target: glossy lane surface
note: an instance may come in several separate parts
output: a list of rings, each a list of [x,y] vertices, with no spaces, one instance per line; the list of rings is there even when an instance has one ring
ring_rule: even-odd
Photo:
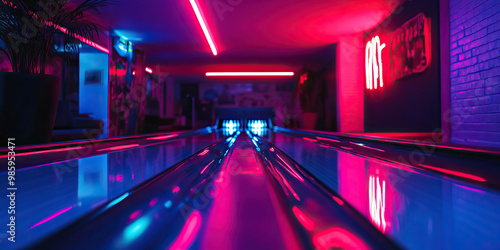
[[[203,136],[177,140],[162,144],[99,155],[56,164],[51,164],[19,170],[16,173],[18,190],[16,194],[16,237],[18,241],[15,246],[21,248],[51,233],[105,202],[116,197],[198,151],[223,138],[222,135],[211,134]],[[7,243],[7,233],[2,231],[0,235],[0,244]],[[2,221],[7,221],[7,213],[2,213],[0,217]],[[1,173],[0,178],[6,178],[6,173]]]
[[[429,249],[500,248],[500,239],[497,234],[500,230],[500,195],[498,191],[484,188],[431,173],[409,168],[402,165],[390,163],[349,153],[347,149],[343,151],[321,146],[318,144],[301,139],[278,134],[272,134],[268,136],[272,143],[282,150],[330,188],[339,194],[374,224],[381,231],[404,247],[415,249]]]

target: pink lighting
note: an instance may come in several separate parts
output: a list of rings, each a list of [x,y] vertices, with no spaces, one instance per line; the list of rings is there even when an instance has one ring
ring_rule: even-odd
[[[172,193],[176,193],[180,191],[180,190],[179,186],[176,186],[172,191]]]
[[[370,249],[366,244],[354,235],[346,230],[342,228],[338,227],[333,227],[335,228],[330,228],[320,232],[313,236],[313,243],[316,249],[320,250],[337,249],[353,249],[366,250]]]
[[[29,228],[31,229],[49,221],[66,212],[73,208],[73,206],[72,206],[65,208],[53,214],[48,217],[37,223],[31,227]]]
[[[278,173],[282,180],[284,184],[287,188],[297,201],[300,201],[300,197],[298,195],[289,184],[286,179],[285,179],[281,173],[281,172],[276,169],[275,168],[276,173]]]
[[[306,74],[304,74],[300,76],[300,79],[299,83],[302,84],[306,82],[308,78],[308,75]]]
[[[378,83],[382,88],[384,84],[383,79],[382,54],[382,50],[386,47],[385,43],[381,44],[379,36],[374,36],[372,40],[367,43],[365,51],[365,61],[366,83],[366,88],[371,90],[372,89],[377,89]]]
[[[379,177],[369,176],[369,211],[372,222],[383,232],[387,231],[386,230],[387,224],[385,216],[386,204],[386,184],[385,180],[380,181]]]
[[[170,135],[161,136],[155,137],[147,138],[147,140],[162,140],[172,138],[178,136],[178,134],[172,134]]]
[[[305,228],[310,231],[314,229],[315,226],[313,221],[309,218],[298,208],[294,206],[292,209],[295,215],[299,221],[304,227]]]
[[[146,66],[145,70],[147,73],[152,74],[153,72],[153,70],[151,68],[147,67]]]
[[[206,76],[210,77],[217,76],[225,77],[230,76],[294,76],[294,72],[206,72]]]
[[[122,174],[118,174],[117,176],[116,174],[116,181],[121,182],[123,182],[123,175]]]
[[[202,217],[199,211],[194,210],[187,219],[179,234],[176,239],[168,249],[170,250],[174,250],[189,249],[196,236],[201,226],[202,222]]]
[[[485,193],[484,191],[477,189],[473,188],[460,185],[456,184],[454,184],[454,185],[464,189],[479,193]]]
[[[345,203],[339,198],[334,196],[332,197],[339,205],[343,205]]]
[[[77,147],[71,147],[56,149],[47,150],[30,152],[22,153],[18,153],[14,156],[20,157],[21,156],[33,155],[38,154],[51,153],[68,151],[73,150],[83,149],[82,145]],[[9,156],[7,155],[2,155],[0,158],[6,158]]]
[[[286,161],[282,158],[280,157],[282,156],[277,155],[280,160],[286,165],[285,169],[293,176],[302,182],[304,182],[304,179],[295,171],[294,170],[294,169],[290,167]]]
[[[381,152],[385,152],[385,150],[380,149],[373,147],[367,146],[360,143],[349,142],[352,144],[366,148],[379,151]]]
[[[152,207],[158,202],[158,198],[154,198],[149,202],[149,206]]]
[[[207,167],[206,165],[203,170],[202,170],[200,174],[203,174],[206,170],[214,161],[213,159],[208,165],[207,163]]]
[[[210,150],[206,149],[204,151],[197,155],[202,156],[203,156],[207,154],[209,151]]]
[[[129,217],[129,220],[134,220],[140,216],[142,212],[140,211],[142,210],[138,210],[134,211]]]
[[[341,141],[333,139],[321,137],[315,137],[319,140],[322,140],[334,142],[341,143]]]
[[[487,181],[483,178],[469,174],[456,171],[455,171],[444,169],[433,167],[426,165],[419,165],[425,168],[431,169],[437,171],[453,175],[460,177],[469,179],[482,182],[486,182]]]
[[[349,150],[349,151],[354,149],[352,148],[341,146],[340,148],[344,149],[345,150]]]
[[[124,145],[112,147],[96,150],[99,151],[108,151],[119,150],[133,148],[138,146],[141,144],[131,144],[127,145]]]
[[[304,140],[312,142],[317,142],[317,140],[305,137],[303,137]]]
[[[78,35],[73,35],[73,37],[88,45],[89,45],[107,54],[109,54],[109,50],[106,48],[90,40],[85,38]],[[62,32],[66,34],[69,34],[68,30],[66,28],[58,26],[53,25],[54,27],[58,29]]]
[[[190,0],[191,5],[194,11],[200,25],[202,29],[208,43],[211,49],[214,56],[216,56],[218,53],[214,42],[207,25],[206,26],[206,22],[203,17],[199,7],[195,0]]]

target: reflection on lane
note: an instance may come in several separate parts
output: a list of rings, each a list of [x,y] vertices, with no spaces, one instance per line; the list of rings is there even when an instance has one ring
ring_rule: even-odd
[[[204,136],[177,140],[167,143],[141,148],[135,148],[128,150],[74,160],[19,170],[16,174],[20,188],[17,193],[16,230],[19,241],[18,246],[23,247],[65,225],[94,208],[109,200],[119,196],[124,192],[211,144],[216,140],[215,135],[211,134]],[[8,234],[0,233],[0,242],[6,242]],[[0,219],[7,221],[5,213],[1,213]]]
[[[500,228],[500,192],[492,190],[433,174],[411,169],[404,166],[381,161],[323,147],[317,144],[279,134],[275,134],[272,142],[329,187],[341,195],[349,204],[353,206],[373,223],[381,231],[398,242],[403,246],[414,249],[426,249],[445,248],[449,249],[480,248],[500,248],[500,239],[498,235]]]
[[[222,139],[201,150],[157,175],[152,179],[133,188],[117,198],[110,200],[104,205],[82,217],[48,237],[31,246],[36,249],[40,248],[55,249],[163,249],[186,249],[193,245],[197,245],[204,225],[207,220],[206,214],[214,189],[214,185],[210,185],[215,176],[215,174],[234,141]]]
[[[269,177],[261,164],[256,159],[255,148],[246,134],[242,134],[235,143],[233,151],[223,164],[213,181],[214,193],[211,197],[211,204],[201,211],[204,219],[203,232],[201,239],[193,245],[192,249],[276,249],[303,249],[291,222],[287,220],[285,210],[279,204],[280,198],[269,183]]]

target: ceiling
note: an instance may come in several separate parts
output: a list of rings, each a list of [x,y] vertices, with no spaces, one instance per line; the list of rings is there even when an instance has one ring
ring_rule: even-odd
[[[182,72],[226,69],[228,65],[238,68],[244,69],[246,65],[253,65],[254,69],[264,68],[268,65],[274,69],[296,69],[305,60],[324,51],[325,47],[338,41],[339,37],[368,30],[374,27],[396,9],[405,0],[197,0],[206,20],[220,54],[214,57],[188,0],[121,0],[120,4],[103,9],[98,18],[107,26],[114,29],[145,50],[147,64],[152,65],[161,65],[171,70],[177,70]]]

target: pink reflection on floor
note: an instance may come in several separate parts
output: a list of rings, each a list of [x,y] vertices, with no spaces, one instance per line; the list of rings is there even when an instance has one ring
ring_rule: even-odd
[[[299,221],[304,227],[305,228],[310,231],[314,229],[315,226],[314,221],[307,217],[299,208],[295,207],[292,208],[294,214]]]
[[[66,208],[65,208],[51,215],[37,223],[31,227],[29,228],[31,229],[49,221],[63,214],[73,208],[73,206],[71,206]]]
[[[198,210],[194,210],[187,219],[182,229],[178,236],[174,242],[169,248],[169,250],[183,250],[189,248],[196,237],[202,223],[202,216]]]
[[[361,240],[346,230],[342,228],[338,227],[334,227],[320,232],[313,236],[313,243],[317,250],[342,249],[358,249],[360,250],[369,249],[362,240]]]
[[[253,249],[301,249],[297,240],[298,236],[293,233],[292,226],[285,216],[286,212],[282,208],[269,182],[268,176],[257,161],[253,145],[247,137],[240,136],[228,161],[222,165],[222,173],[216,180],[217,190],[214,200],[207,217],[201,244],[201,249],[244,249],[251,245]]]

